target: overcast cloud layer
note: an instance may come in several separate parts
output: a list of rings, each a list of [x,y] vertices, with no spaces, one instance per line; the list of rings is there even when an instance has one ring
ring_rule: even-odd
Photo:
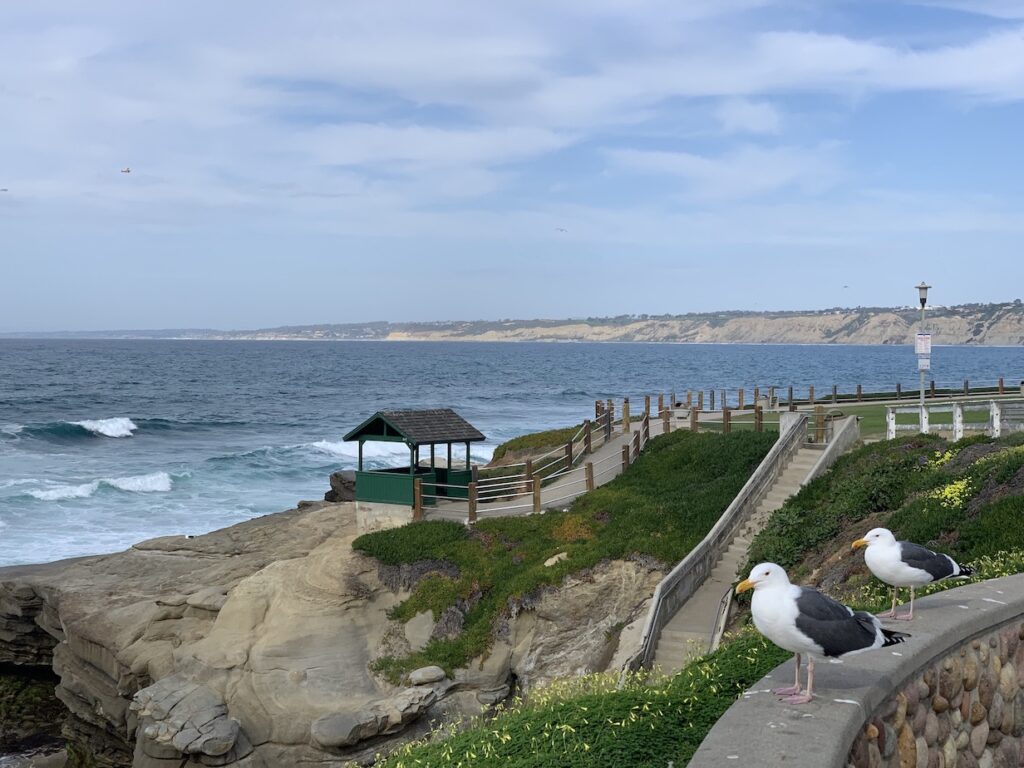
[[[180,327],[240,328],[311,322],[592,315],[913,303],[912,284],[928,279],[937,303],[1008,300],[1022,294],[1024,217],[1024,2],[760,2],[745,0],[515,2],[231,2],[68,2],[0,4],[0,331]]]

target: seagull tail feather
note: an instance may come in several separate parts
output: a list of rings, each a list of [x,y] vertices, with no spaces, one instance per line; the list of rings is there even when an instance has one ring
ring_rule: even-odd
[[[911,634],[884,629],[881,629],[884,639],[882,647],[887,647],[901,643],[911,637]]]
[[[975,568],[969,565],[958,565],[959,569],[959,574],[958,572],[957,577],[968,577],[973,576],[975,572]]]

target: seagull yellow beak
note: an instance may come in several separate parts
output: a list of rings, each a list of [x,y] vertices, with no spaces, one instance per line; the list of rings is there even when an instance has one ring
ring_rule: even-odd
[[[755,583],[749,579],[745,579],[737,585],[735,592],[739,594],[755,587]]]
[[[866,539],[862,538],[857,540],[852,543],[852,549],[857,549],[861,547],[867,546],[868,542]]]

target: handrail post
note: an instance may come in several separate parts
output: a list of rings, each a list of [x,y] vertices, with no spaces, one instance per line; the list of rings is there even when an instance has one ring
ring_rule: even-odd
[[[790,406],[789,410],[795,410],[791,407],[795,405],[794,398],[794,388],[791,384],[788,388],[788,398],[787,402],[788,406]]]
[[[474,481],[469,483],[468,490],[468,522],[471,524],[476,522],[477,518],[477,501],[478,497],[477,492],[477,483]]]
[[[753,392],[753,397],[754,405],[756,406],[760,398],[760,390],[759,386],[755,386]]]
[[[422,479],[417,477],[413,479],[413,521],[419,521],[423,519]]]
[[[566,469],[571,469],[573,465],[573,444],[571,440],[566,443],[565,450],[566,465]]]
[[[813,385],[809,385],[808,390],[808,395],[809,405],[814,406],[815,404],[815,390]]]
[[[585,473],[586,489],[588,491],[593,491],[595,487],[594,476],[594,466],[592,462],[587,462],[584,466]]]
[[[1004,378],[999,376],[998,383],[998,395],[1004,395],[1005,391],[1004,390]]]
[[[902,391],[901,388],[901,383],[897,382],[895,386],[896,398],[898,402],[901,398]]]
[[[833,384],[832,387],[832,403],[837,405],[838,399],[837,385]]]
[[[670,402],[669,407],[674,411],[677,405],[677,401],[676,392],[673,390],[670,394]]]
[[[533,494],[533,512],[538,514],[541,510],[541,483],[538,477],[534,477],[532,490]]]
[[[622,447],[622,471],[625,472],[629,468],[630,464],[630,448],[629,444],[624,444]]]
[[[815,443],[818,444],[825,442],[825,416],[824,407],[820,405],[815,407]]]
[[[651,407],[651,397],[649,394],[644,396],[644,414],[649,416]]]
[[[745,404],[745,392],[743,388],[738,389],[738,409],[743,411]]]
[[[631,430],[630,419],[630,407],[629,398],[627,397],[623,399],[622,414],[623,434],[629,434]]]
[[[690,408],[690,430],[693,432],[698,432],[699,426],[699,409]]]
[[[930,392],[929,397],[934,398],[936,397],[936,391],[935,380],[930,380]]]
[[[525,478],[524,482],[523,493],[528,493],[530,488],[529,484],[532,480],[533,476],[533,463],[532,459],[528,458],[525,461],[524,472]]]
[[[709,390],[710,402],[709,410],[714,412],[715,408],[716,391],[713,388]]]
[[[660,414],[664,409],[664,394],[659,392],[658,399],[658,413]]]
[[[592,426],[590,420],[586,420],[584,424],[584,451],[587,456],[593,452],[592,439]]]
[[[633,454],[634,458],[638,457],[641,449],[641,431],[636,431],[638,432],[633,433],[632,441],[633,447]]]
[[[643,423],[643,440],[645,444],[650,441],[650,419],[649,414],[645,416]]]
[[[965,396],[970,394],[969,393],[969,380],[965,379],[964,382],[964,389],[963,393]]]
[[[669,409],[665,409],[662,413],[663,429],[663,434],[669,434],[671,431],[671,413],[672,413]]]
[[[722,430],[723,434],[727,434],[731,432],[731,422],[730,409],[726,407],[723,407],[722,414]]]
[[[692,407],[693,398],[692,395],[693,395],[692,390],[687,390],[687,395],[685,404],[688,409]]]
[[[595,421],[599,420],[602,414],[603,404],[601,400],[595,400]]]
[[[754,428],[756,432],[763,432],[763,407],[759,404],[755,404],[755,411]]]
[[[857,383],[856,390],[856,398],[857,402],[862,402],[862,385]]]
[[[704,411],[704,391],[700,390],[697,394],[697,411]]]

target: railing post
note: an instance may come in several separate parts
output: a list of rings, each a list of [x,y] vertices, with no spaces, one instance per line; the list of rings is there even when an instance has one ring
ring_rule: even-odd
[[[685,405],[688,409],[692,407],[693,400],[692,397],[693,394],[691,390],[687,390],[687,394],[686,401]]]
[[[898,381],[895,386],[896,395],[896,399],[898,402],[901,398],[901,385]]]
[[[963,438],[964,429],[963,412],[962,404],[956,401],[953,405],[953,437],[954,441],[958,441]]]
[[[965,396],[969,394],[969,382],[966,378],[964,381],[964,388],[963,392]]]
[[[825,442],[825,417],[824,406],[818,405],[815,409],[815,443],[818,444]]]
[[[936,391],[935,380],[930,380],[930,393],[929,395],[932,399],[936,397]]]
[[[856,390],[856,398],[857,402],[862,402],[862,385],[857,383]]]
[[[608,398],[606,408],[606,413],[608,417],[610,425],[614,420],[615,410],[614,405],[614,401]]]
[[[697,396],[697,411],[704,411],[704,390],[699,390]]]
[[[788,388],[788,398],[787,403],[790,407],[790,410],[793,410],[792,406],[794,405],[794,388],[791,384]]]
[[[658,412],[659,414],[664,411],[665,406],[664,401],[664,394],[658,394]]]
[[[745,404],[745,394],[744,389],[740,388],[738,391],[738,409],[743,411]]]
[[[753,391],[753,395],[754,405],[757,405],[760,398],[760,387],[755,386]]]
[[[631,431],[630,418],[630,408],[629,397],[623,399],[622,414],[623,433],[628,435]]]
[[[722,411],[722,430],[723,434],[731,433],[731,423],[730,408],[724,407]]]
[[[997,438],[1001,436],[1001,404],[995,401],[990,401],[990,430],[992,438]]]
[[[815,391],[813,385],[809,385],[808,392],[809,405],[814,406],[815,404]]]
[[[646,444],[650,439],[650,419],[648,413],[644,418],[642,425],[643,437],[643,442]]]
[[[666,408],[662,413],[663,430],[663,434],[669,434],[671,431],[671,417],[672,411]]]
[[[602,414],[603,404],[600,400],[595,400],[595,421],[599,421]]]
[[[769,393],[768,397],[769,401],[769,407],[774,407],[776,403],[775,387],[770,385],[769,389]]]
[[[566,465],[567,470],[572,468],[573,464],[573,444],[571,440],[566,443],[565,449]]]
[[[471,467],[471,482],[475,483],[479,481],[479,468],[476,464]]]
[[[837,405],[838,399],[837,385],[832,385],[832,403]]]
[[[645,416],[650,415],[651,403],[651,397],[649,394],[644,396],[644,412]]]
[[[1004,378],[999,376],[998,383],[998,395],[1005,395],[1004,386]]]
[[[714,412],[715,408],[715,397],[716,393],[714,389],[709,390],[710,404],[709,410]]]
[[[756,403],[754,413],[755,416],[754,421],[754,428],[756,432],[763,432],[763,409],[761,405],[757,404]]]
[[[894,407],[886,407],[886,438],[890,440],[895,439],[896,435],[896,413]]]
[[[587,456],[593,452],[592,439],[592,425],[589,419],[584,422],[584,451]]]
[[[677,402],[676,392],[670,392],[670,402],[669,407],[673,410],[677,407]]]
[[[477,483],[474,481],[469,483],[468,490],[468,522],[472,524],[476,522],[477,518]]]
[[[595,487],[594,476],[594,466],[592,462],[587,462],[584,466],[585,473],[586,491],[593,491]]]
[[[624,444],[622,447],[622,471],[625,472],[629,468],[630,464],[630,448],[629,444]]]
[[[528,458],[525,461],[524,472],[525,478],[524,482],[523,493],[529,492],[530,488],[529,484],[533,478],[533,463],[532,459]]]
[[[413,478],[413,521],[419,521],[423,519],[422,478]]]
[[[698,432],[699,428],[699,416],[700,410],[692,408],[690,410],[690,430],[693,432]]]
[[[641,443],[640,445],[641,435],[641,431],[636,431],[638,432],[633,433],[632,441],[633,453],[633,458],[638,457],[641,449]]]
[[[539,478],[535,477],[533,480],[532,492],[533,490],[533,512],[538,514],[541,510],[541,483]]]

